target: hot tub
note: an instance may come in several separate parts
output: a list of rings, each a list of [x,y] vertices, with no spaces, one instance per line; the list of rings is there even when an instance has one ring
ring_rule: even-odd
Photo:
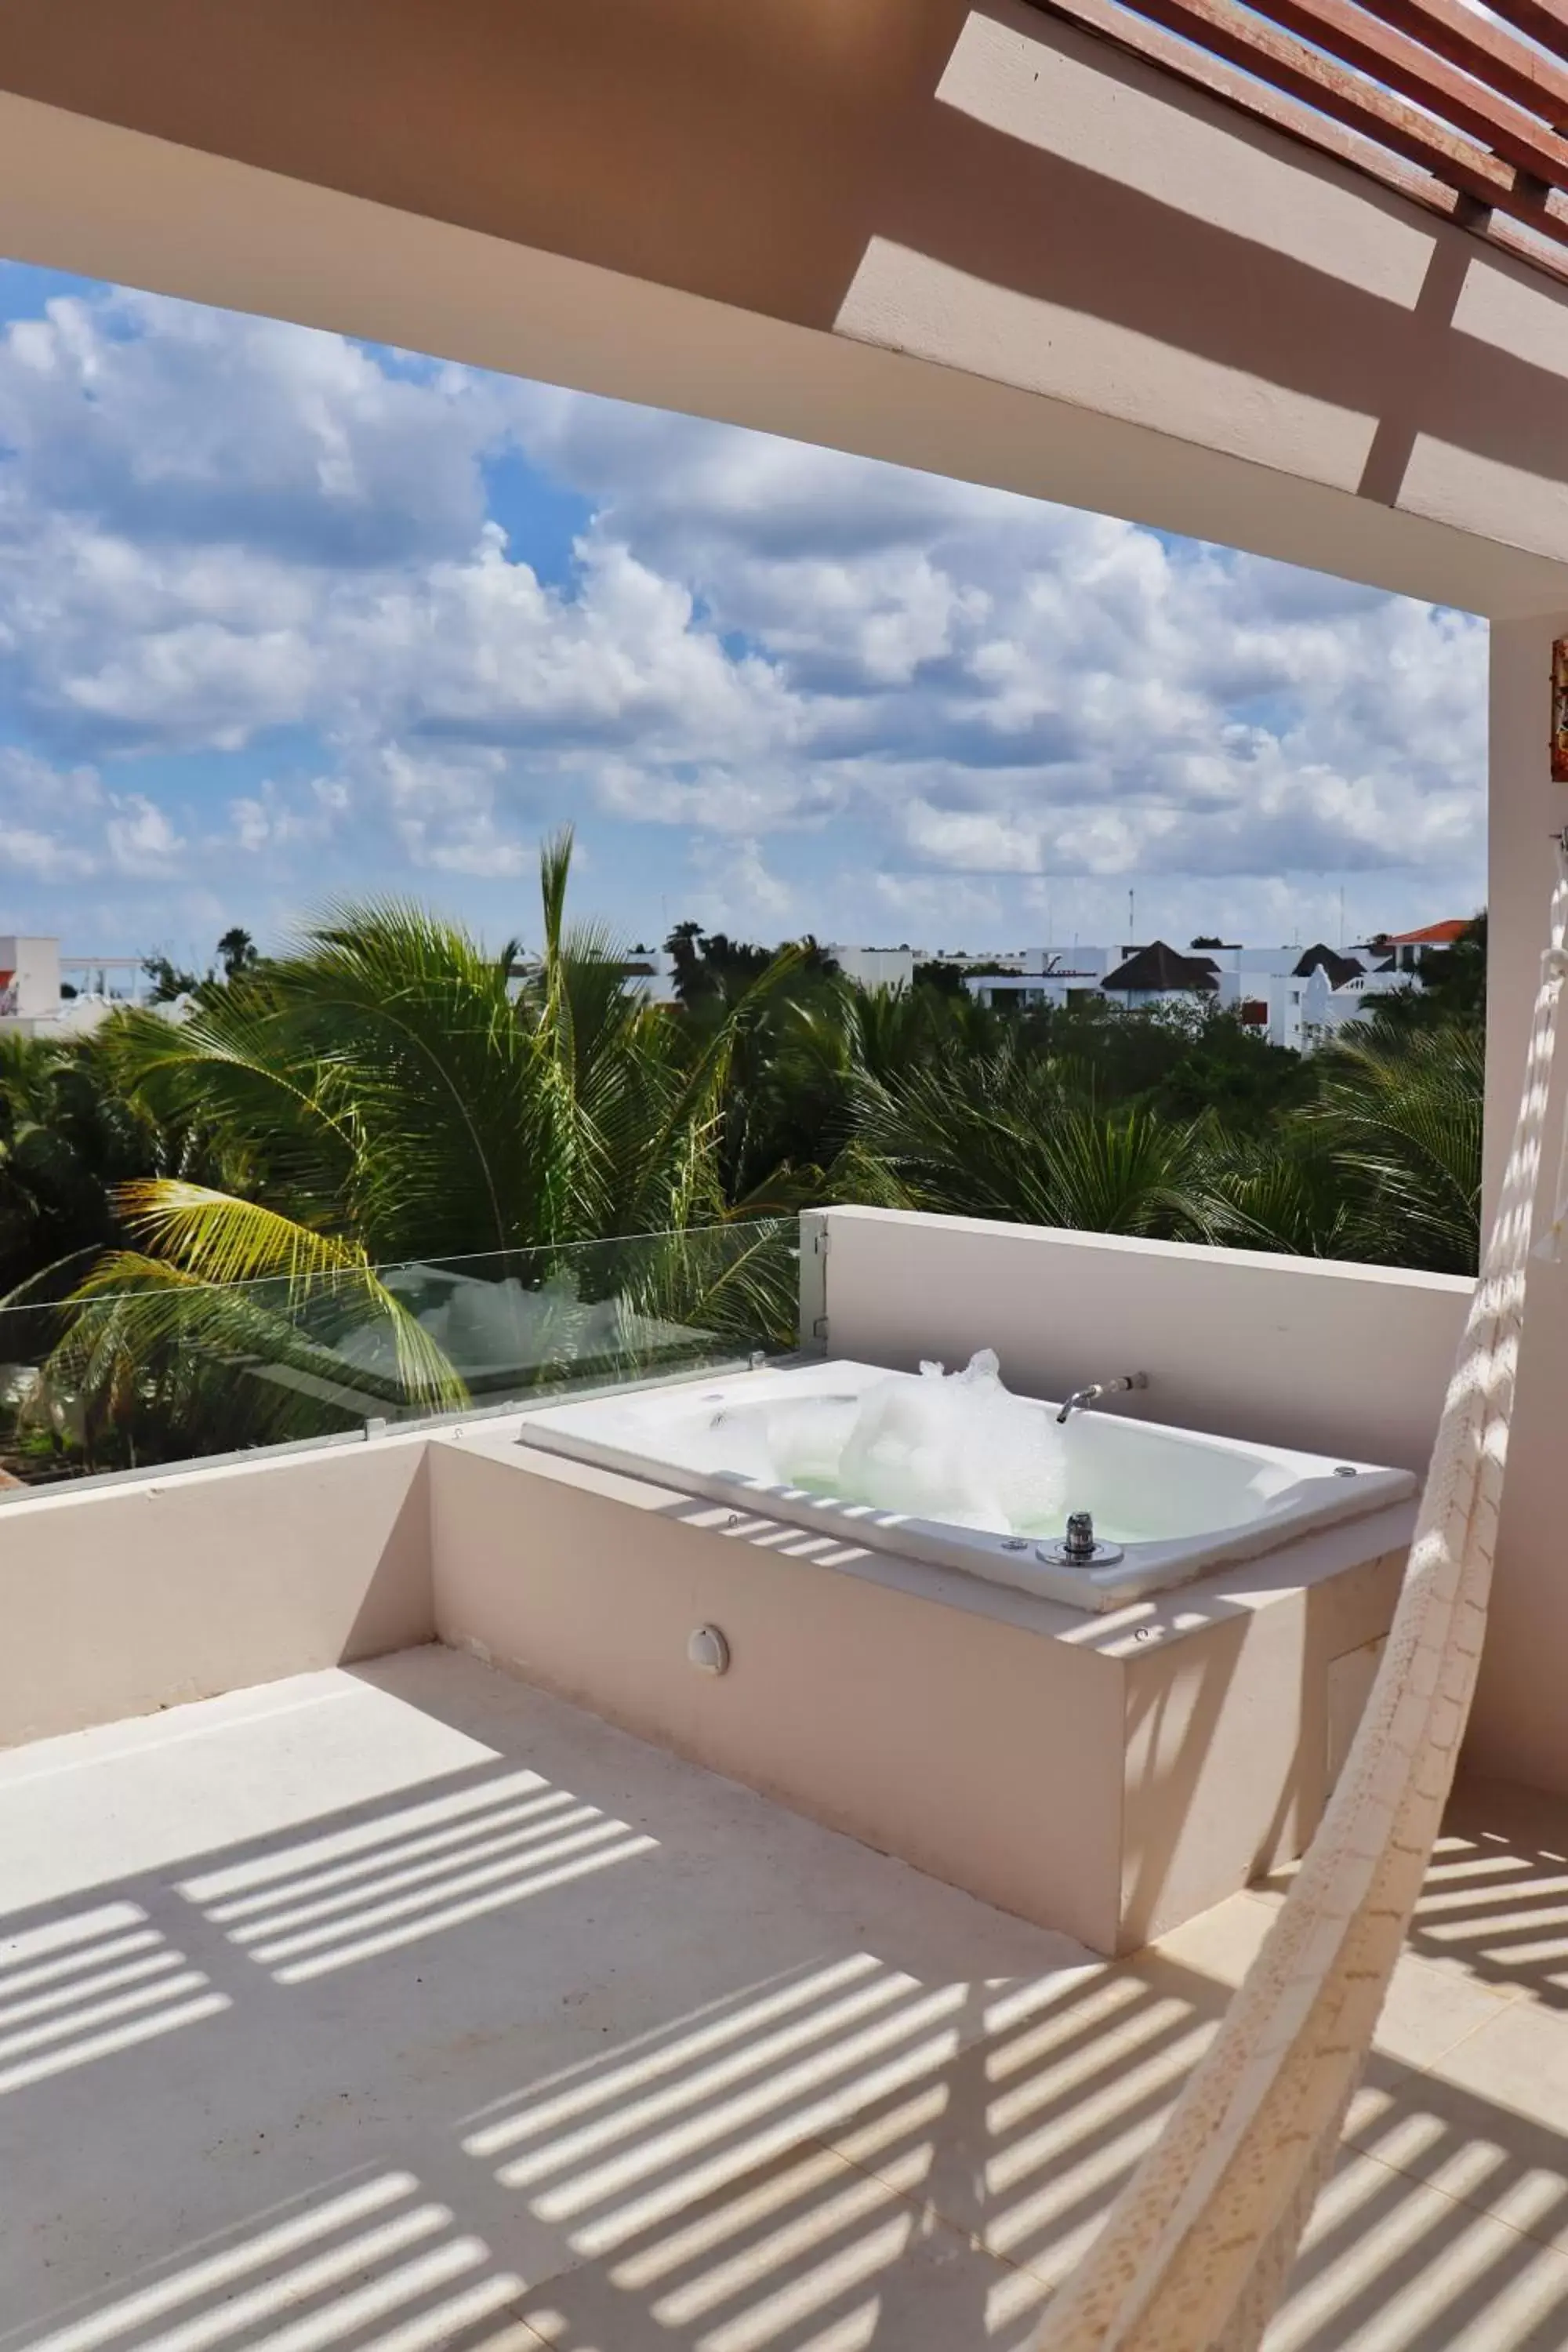
[[[1208,1435],[1110,1412],[1081,1412],[1059,1427],[1054,1403],[1010,1395],[994,1378],[992,1360],[977,1359],[965,1376],[901,1374],[845,1360],[755,1370],[547,1407],[524,1416],[520,1442],[826,1533],[851,1545],[900,1553],[1092,1611],[1110,1609],[1268,1551],[1310,1530],[1366,1515],[1410,1496],[1416,1484],[1410,1472]],[[1080,1563],[1058,1558],[1069,1516],[1090,1514],[1097,1552]]]

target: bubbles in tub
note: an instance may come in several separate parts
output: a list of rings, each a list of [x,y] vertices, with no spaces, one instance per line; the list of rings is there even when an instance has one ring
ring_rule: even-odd
[[[968,1419],[967,1438],[984,1456],[987,1475],[1006,1528],[1020,1530],[1060,1524],[1066,1507],[1068,1433],[1058,1426],[1048,1409],[1013,1395],[1002,1383],[995,1352],[985,1349],[948,1385],[962,1392]]]
[[[779,1483],[812,1487],[834,1486],[840,1477],[842,1460],[857,1420],[860,1400],[850,1398],[807,1398],[776,1404],[767,1414],[766,1433]]]
[[[776,1400],[764,1408],[744,1404],[724,1407],[709,1416],[707,1430],[721,1441],[723,1471],[769,1486],[793,1486],[830,1492],[834,1487],[843,1453],[855,1420],[858,1402],[854,1397],[809,1397]]]
[[[725,1473],[770,1486],[782,1482],[771,1440],[767,1416],[753,1412],[738,1412],[722,1409],[710,1415],[708,1429],[722,1440],[722,1466]]]
[[[948,1377],[940,1364],[924,1363],[919,1381],[890,1375],[853,1400],[805,1400],[770,1412],[761,1449],[772,1457],[773,1482],[812,1486],[897,1513],[1002,1533],[1058,1525],[1065,1503],[1066,1468],[1062,1434],[1047,1411],[1005,1390],[994,1352],[978,1352],[964,1370]]]

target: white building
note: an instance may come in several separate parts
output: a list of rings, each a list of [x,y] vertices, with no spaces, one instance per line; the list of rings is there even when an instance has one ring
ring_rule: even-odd
[[[628,992],[653,1004],[671,1004],[677,1002],[674,957],[665,949],[645,950],[639,948],[630,952],[622,964],[622,978]]]
[[[867,990],[899,990],[912,987],[917,951],[907,946],[875,947],[832,943],[823,949],[844,978]]]
[[[1365,1017],[1377,996],[1418,986],[1421,951],[1448,945],[1466,926],[1456,921],[1337,951],[1321,943],[1305,948],[1299,942],[1271,948],[1229,943],[1181,951],[1158,940],[1143,947],[1045,949],[986,959],[1013,969],[969,973],[963,984],[980,1002],[990,1006],[1057,1007],[1103,996],[1131,1009],[1209,1003],[1236,1013],[1247,1027],[1289,1051],[1308,1052],[1348,1022]]]
[[[147,985],[142,960],[134,957],[62,957],[58,939],[40,935],[0,935],[0,1034],[60,1037],[90,1034],[118,1007],[147,1001]]]
[[[1070,949],[1046,949],[985,961],[1016,964],[1015,971],[974,972],[964,977],[964,988],[981,1003],[995,1007],[1013,1005],[1032,1009],[1100,999],[1108,991],[1122,1004],[1137,1007],[1186,1002],[1218,992],[1221,982],[1209,956],[1184,955],[1158,940],[1148,946],[1077,946]]]
[[[61,1002],[58,940],[46,936],[0,936],[0,1021],[6,1028],[26,1027],[36,1021],[58,1019]]]
[[[1340,980],[1363,969],[1353,958],[1342,957],[1321,943],[1306,949],[1297,941],[1276,948],[1249,948],[1236,943],[1200,951],[1215,966],[1219,983],[1216,1003],[1237,1014],[1245,1025],[1276,1045],[1298,1052],[1309,1051],[1314,1040],[1312,1005]]]
[[[963,959],[967,963],[1005,964],[1013,968],[1005,971],[989,971],[966,974],[964,988],[981,1003],[993,1006],[1017,1005],[1031,1009],[1060,1005],[1099,995],[1104,977],[1123,961],[1128,950],[1076,944],[1070,949],[1044,949],[987,958]]]
[[[1348,1023],[1366,1018],[1374,1008],[1376,998],[1420,988],[1420,978],[1414,968],[1394,969],[1374,966],[1332,988],[1315,986],[1306,1013],[1313,1044],[1325,1040]]]

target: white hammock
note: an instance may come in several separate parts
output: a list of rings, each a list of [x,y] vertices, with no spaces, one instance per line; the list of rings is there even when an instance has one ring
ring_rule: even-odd
[[[1531,1224],[1564,972],[1568,882],[1560,878],[1553,896],[1520,1114],[1494,1224],[1440,1423],[1402,1592],[1376,1681],[1343,1773],[1269,1935],[1157,2141],[1117,2200],[1089,2254],[1046,2310],[1032,2352],[1254,2352],[1278,2303],[1317,2193],[1331,2164],[1442,1819],[1477,1676],[1486,1615],[1531,1244]],[[1560,1197],[1548,1245],[1554,1247],[1568,1214]]]

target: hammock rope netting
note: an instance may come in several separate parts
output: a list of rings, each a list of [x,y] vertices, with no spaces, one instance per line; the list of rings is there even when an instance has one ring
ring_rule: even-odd
[[[1475,1685],[1484,1633],[1562,990],[1568,969],[1568,852],[1561,848],[1521,1104],[1496,1213],[1437,1433],[1403,1586],[1380,1668],[1348,1760],[1268,1937],[1157,2140],[1115,2202],[1095,2243],[1045,2313],[1031,2352],[1255,2352],[1279,2300],[1319,2189],[1331,2168],[1438,1832]],[[1541,1254],[1556,1255],[1568,1218],[1568,1132],[1564,1132],[1563,1182]]]

